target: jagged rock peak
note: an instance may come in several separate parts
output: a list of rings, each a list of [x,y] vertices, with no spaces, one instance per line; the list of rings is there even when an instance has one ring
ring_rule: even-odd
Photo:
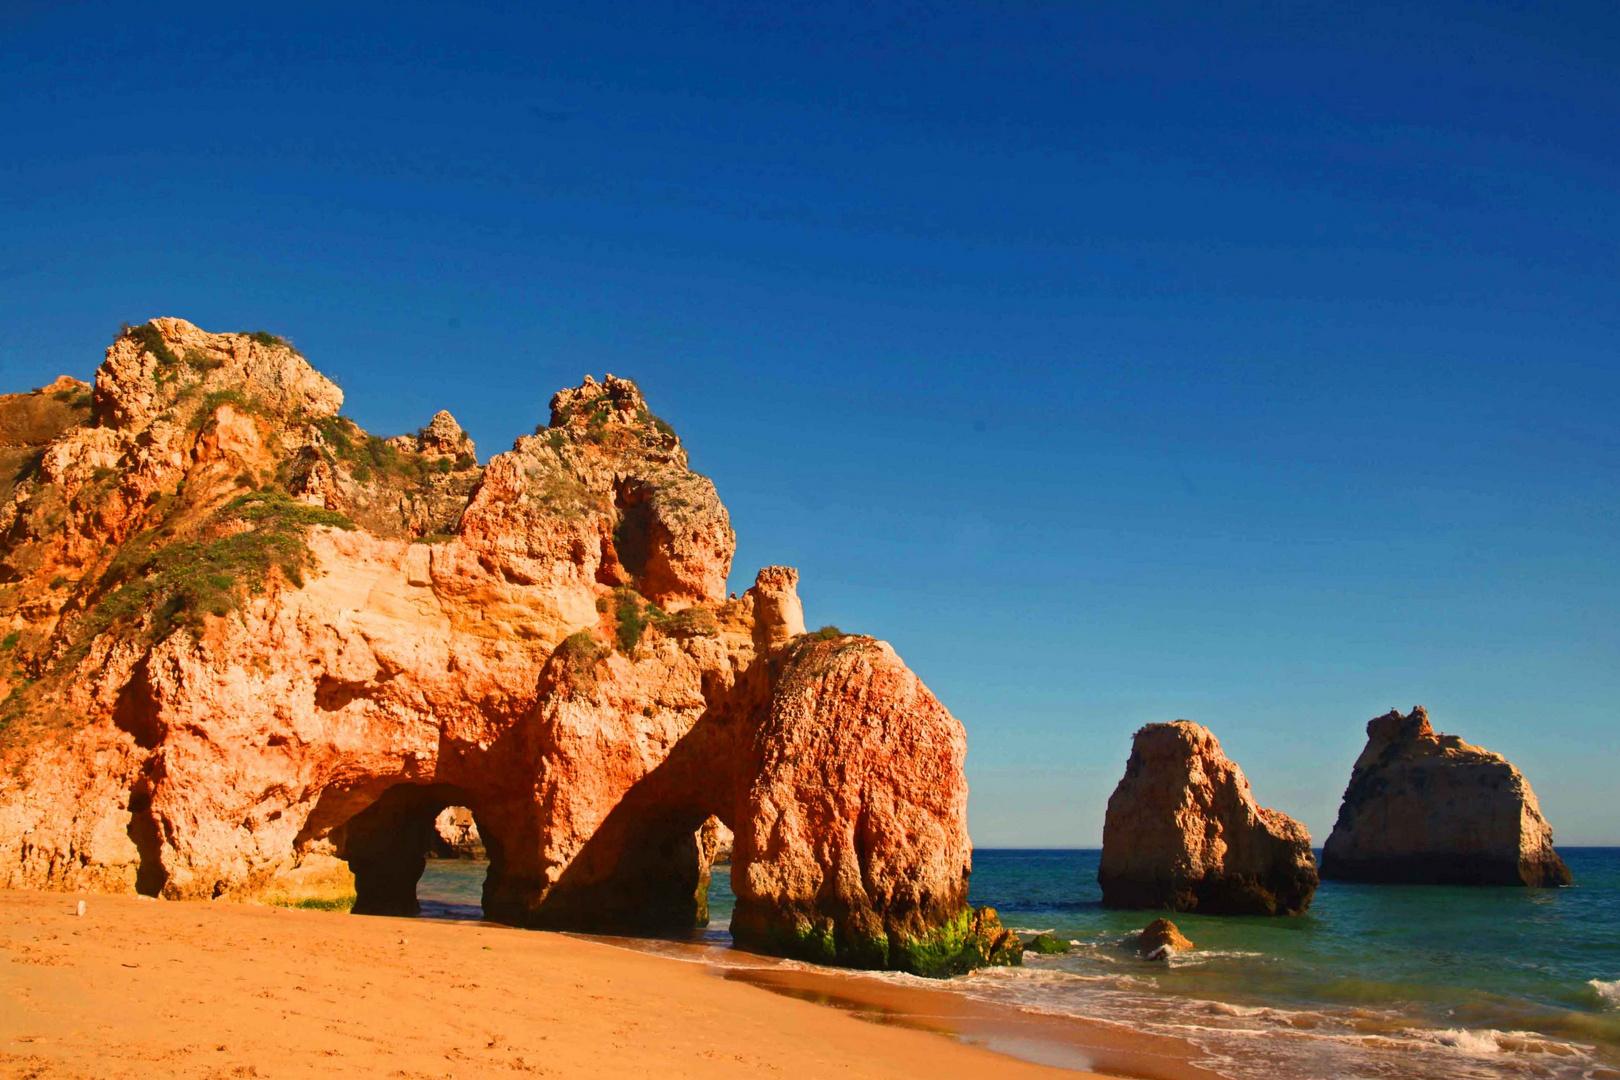
[[[423,452],[452,456],[474,453],[474,443],[448,411],[440,410],[434,416],[427,427],[418,436]]]
[[[1324,847],[1322,873],[1326,877],[1367,882],[1552,886],[1571,884],[1572,876],[1552,845],[1552,832],[1526,779],[1504,756],[1432,729],[1426,709],[1418,705],[1406,716],[1395,709],[1367,723],[1367,744],[1355,763],[1333,831]]]
[[[671,440],[677,441],[673,428],[649,411],[644,397],[634,381],[607,374],[601,384],[587,374],[580,386],[558,391],[550,401],[551,414],[550,425],[552,429],[567,428],[582,432],[612,426],[650,426]]]
[[[1213,732],[1188,720],[1146,725],[1136,733],[1125,774],[1108,802],[1099,875],[1105,906],[1129,908],[1152,908],[1222,914],[1294,914],[1308,908],[1319,878],[1308,832],[1302,824],[1280,812],[1258,806],[1243,771],[1224,754]]]
[[[125,328],[111,345],[96,376],[93,416],[97,425],[123,429],[140,428],[180,404],[215,391],[233,391],[255,399],[261,408],[287,414],[300,414],[312,419],[335,415],[342,407],[343,392],[317,371],[286,340],[266,332],[217,334],[206,332],[183,319],[163,317]]]
[[[492,855],[483,901],[488,917],[535,926],[686,931],[706,921],[707,874],[731,828],[736,941],[803,958],[939,974],[1018,959],[1022,945],[988,912],[970,910],[964,729],[888,646],[867,637],[804,634],[793,569],[768,567],[744,601],[726,597],[735,537],[712,481],[687,469],[685,452],[627,379],[591,380],[556,397],[553,428],[528,435],[484,465],[439,451],[472,447],[447,413],[417,434],[384,441],[336,412],[343,396],[286,343],[267,334],[210,335],[180,320],[159,320],[121,333],[96,379],[97,414],[78,383],[0,400],[0,623],[0,886],[136,892],[167,897],[353,901],[356,913],[407,913],[442,810],[459,807]]]
[[[782,644],[806,632],[802,604],[797,593],[798,571],[794,568],[782,566],[770,566],[761,569],[756,576],[756,583],[746,594],[752,605],[756,643],[766,647]]]
[[[1393,708],[1387,713],[1369,721],[1367,727],[1368,741],[1355,765],[1355,769],[1364,769],[1393,753],[1407,756],[1450,755],[1454,757],[1506,763],[1505,758],[1481,747],[1467,743],[1458,736],[1437,733],[1432,726],[1426,709],[1418,704],[1406,716]]]
[[[476,457],[476,448],[473,439],[465,433],[451,413],[446,410],[439,410],[433,417],[429,424],[413,435],[395,436],[387,441],[398,449],[434,457],[445,457],[459,460]]]

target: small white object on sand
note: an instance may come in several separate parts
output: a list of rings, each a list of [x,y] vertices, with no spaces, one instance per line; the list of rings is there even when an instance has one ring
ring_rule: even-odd
[[[86,911],[86,902],[83,900],[78,900],[76,908],[76,915],[80,917],[84,916]]]

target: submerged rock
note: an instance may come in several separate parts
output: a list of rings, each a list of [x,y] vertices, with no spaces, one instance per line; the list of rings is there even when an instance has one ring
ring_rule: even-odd
[[[1279,812],[1259,807],[1239,766],[1225,757],[1214,735],[1196,723],[1182,720],[1147,725],[1136,733],[1126,771],[1108,803],[1098,878],[1106,907],[1151,908],[1219,914],[1295,914],[1307,909],[1319,879],[1305,826]]]
[[[1175,953],[1193,950],[1195,946],[1191,940],[1182,935],[1174,923],[1167,919],[1158,918],[1133,937],[1135,946],[1140,955],[1149,960],[1166,960]]]
[[[1026,950],[1034,953],[1045,955],[1068,953],[1072,948],[1071,941],[1048,933],[1041,933],[1035,935],[1025,943]]]
[[[706,922],[707,878],[732,829],[738,941],[827,962],[938,973],[1017,959],[1022,946],[988,914],[969,909],[964,729],[887,645],[864,636],[805,634],[794,569],[767,566],[741,599],[726,598],[736,539],[712,482],[690,469],[684,445],[628,378],[590,378],[553,396],[549,423],[479,466],[472,442],[446,412],[415,434],[382,440],[338,413],[344,395],[287,342],[268,333],[210,334],[180,319],[159,319],[119,334],[90,388],[70,380],[0,402],[0,637],[0,887],[77,889],[180,898],[319,900],[351,887],[357,913],[412,913],[426,850],[471,841],[470,827],[447,839],[437,826],[447,806],[470,810],[490,862],[482,900],[487,917],[527,925],[670,932]]]
[[[1394,710],[1367,723],[1368,742],[1356,762],[1333,830],[1323,849],[1322,876],[1341,880],[1382,883],[1551,886],[1571,885],[1572,875],[1553,847],[1552,832],[1524,775],[1500,755],[1432,730],[1426,710],[1419,706],[1406,716]]]

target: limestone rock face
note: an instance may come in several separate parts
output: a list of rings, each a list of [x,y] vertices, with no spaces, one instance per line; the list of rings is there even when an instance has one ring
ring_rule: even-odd
[[[783,658],[763,720],[749,742],[751,762],[737,806],[733,885],[737,900],[730,930],[737,942],[771,951],[869,967],[894,967],[926,973],[933,966],[934,930],[965,911],[971,848],[966,828],[965,731],[887,645],[863,636],[826,640],[799,639]]]
[[[718,817],[712,816],[700,827],[698,839],[701,861],[710,866],[730,863],[734,846],[734,834]]]
[[[441,410],[435,414],[427,428],[423,429],[417,437],[418,444],[423,452],[455,458],[466,456],[475,456],[475,445],[471,437],[466,434],[448,411]]]
[[[1535,795],[1521,773],[1502,756],[1434,731],[1421,705],[1405,716],[1394,710],[1368,722],[1368,742],[1355,764],[1335,826],[1323,850],[1322,875],[1341,880],[1388,883],[1558,886],[1572,884],[1572,875],[1553,847],[1551,827],[1542,816]]]
[[[780,645],[806,632],[802,606],[797,594],[798,575],[796,570],[789,567],[774,566],[761,569],[756,578],[756,583],[745,595],[745,600],[751,604],[757,636],[760,644],[768,646]]]
[[[142,429],[166,412],[184,404],[182,395],[249,387],[264,407],[286,413],[300,412],[316,418],[335,415],[342,406],[343,393],[283,341],[266,334],[214,334],[203,331],[181,318],[158,318],[130,333],[121,334],[109,349],[95,380],[94,411],[100,425],[121,429]]]
[[[1239,766],[1225,757],[1213,733],[1193,722],[1179,721],[1146,725],[1136,733],[1126,771],[1108,803],[1099,876],[1105,906],[1235,914],[1295,914],[1307,909],[1319,879],[1305,826],[1279,812],[1259,807]]]
[[[942,973],[1012,954],[991,920],[968,909],[963,728],[885,644],[863,637],[806,637],[793,569],[767,568],[743,600],[725,597],[735,538],[712,483],[689,470],[682,442],[627,379],[586,380],[554,397],[550,424],[479,466],[471,442],[445,412],[417,434],[381,440],[337,413],[343,396],[287,343],[268,334],[209,334],[181,320],[161,319],[120,333],[90,388],[70,379],[0,405],[0,525],[0,887],[133,891],[169,898],[355,898],[357,913],[412,913],[421,869],[450,809],[459,844],[475,832],[489,855],[485,915],[524,925],[666,931],[704,922],[707,878],[730,829],[740,939],[776,951],[845,963]]]

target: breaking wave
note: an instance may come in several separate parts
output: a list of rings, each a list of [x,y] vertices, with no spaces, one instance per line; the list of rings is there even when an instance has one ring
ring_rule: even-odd
[[[1588,984],[1593,990],[1600,1001],[1607,1009],[1620,1009],[1620,980],[1614,980],[1606,981],[1594,978],[1590,980]]]

